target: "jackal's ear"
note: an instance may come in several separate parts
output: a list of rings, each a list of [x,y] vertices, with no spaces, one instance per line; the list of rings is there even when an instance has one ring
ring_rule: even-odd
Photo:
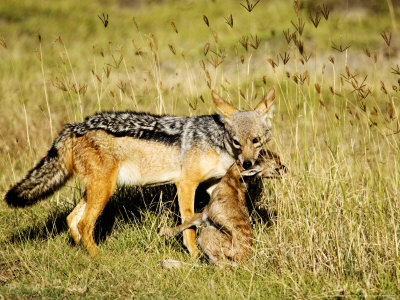
[[[218,113],[225,117],[227,117],[231,115],[236,112],[237,112],[237,110],[234,106],[229,103],[224,99],[217,94],[213,89],[211,93],[211,94],[213,102],[215,106]]]
[[[266,114],[271,110],[271,111],[271,114],[273,110],[270,109],[273,107],[273,104],[275,100],[276,92],[275,94],[275,90],[272,86],[260,102],[256,107],[255,110],[258,110]],[[268,117],[272,117],[272,115]]]

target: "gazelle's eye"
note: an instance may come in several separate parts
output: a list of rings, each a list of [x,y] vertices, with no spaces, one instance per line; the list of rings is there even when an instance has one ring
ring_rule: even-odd
[[[233,145],[237,148],[239,148],[241,146],[238,140],[237,139],[233,139]]]
[[[260,138],[256,137],[257,138],[253,138],[252,142],[255,144],[260,142]]]

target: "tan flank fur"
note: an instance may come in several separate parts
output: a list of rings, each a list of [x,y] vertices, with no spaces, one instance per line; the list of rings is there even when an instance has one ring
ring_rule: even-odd
[[[80,202],[66,219],[75,243],[82,242],[90,254],[95,256],[99,253],[93,238],[93,231],[96,221],[118,184],[143,186],[176,183],[180,213],[183,221],[194,215],[194,197],[196,189],[201,182],[216,180],[222,177],[235,160],[239,160],[244,169],[251,169],[258,158],[264,144],[271,139],[271,108],[275,98],[275,91],[272,87],[253,111],[239,111],[213,91],[212,98],[218,114],[193,117],[163,116],[133,112],[106,112],[87,117],[83,122],[67,124],[54,141],[48,153],[25,177],[8,191],[5,197],[6,202],[12,207],[25,207],[49,196],[64,185],[73,175],[77,175],[85,185],[86,190]],[[184,231],[184,243],[194,258],[199,254],[193,228]]]
[[[197,213],[193,216],[185,220],[181,225],[171,228],[164,227],[159,229],[160,235],[172,236],[190,227],[206,224],[206,227],[202,230],[198,240],[200,246],[211,260],[218,265],[222,266],[229,262],[242,264],[248,260],[250,252],[252,248],[252,240],[253,234],[248,210],[245,197],[245,184],[242,177],[254,175],[258,173],[263,177],[272,178],[280,177],[286,172],[286,168],[281,164],[279,156],[271,151],[267,150],[263,154],[257,161],[253,169],[245,170],[238,161],[233,164],[212,191],[210,201],[201,213]]]

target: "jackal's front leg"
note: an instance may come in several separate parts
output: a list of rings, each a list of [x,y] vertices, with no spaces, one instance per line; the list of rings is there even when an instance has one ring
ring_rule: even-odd
[[[178,181],[176,183],[178,195],[179,208],[181,216],[183,222],[188,218],[194,216],[194,203],[195,193],[198,183],[191,181]],[[200,253],[197,246],[196,241],[196,233],[194,229],[185,229],[183,232],[183,242],[185,246],[186,246],[192,257],[197,258]]]

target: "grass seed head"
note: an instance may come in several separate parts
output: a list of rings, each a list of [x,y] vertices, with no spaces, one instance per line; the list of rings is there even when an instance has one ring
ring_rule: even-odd
[[[203,15],[203,20],[208,27],[210,26],[209,21],[206,15]]]
[[[239,42],[247,52],[248,50],[248,45],[249,37],[245,35],[243,36],[239,39]]]
[[[104,74],[105,73],[107,78],[109,78],[111,71],[111,67],[107,66],[104,70]]]
[[[63,41],[61,37],[62,36],[57,36],[59,37],[55,40],[57,41],[63,46],[65,46]]]
[[[178,30],[174,21],[171,21],[171,26],[175,32],[177,34],[178,34]]]
[[[305,24],[305,23],[300,16],[299,18],[298,16],[297,23],[294,23],[291,19],[291,23],[296,30],[299,34],[301,37],[302,35],[304,30]]]
[[[381,89],[383,93],[388,94],[387,90],[383,81],[380,81],[381,85]]]
[[[207,42],[204,47],[204,51],[202,52],[204,52],[204,56],[206,56],[208,52],[210,47],[210,43]]]
[[[205,64],[203,58],[200,62],[200,65],[203,70],[206,71],[206,69]]]
[[[300,40],[296,40],[296,45],[300,54],[303,55],[304,51],[304,45],[302,41]]]
[[[238,48],[236,44],[234,46],[234,52],[235,56],[238,56]]]
[[[381,35],[387,46],[388,47],[390,47],[391,44],[392,34],[391,32],[382,32]]]
[[[391,69],[393,70],[390,72],[396,75],[400,75],[400,67],[397,63],[396,67],[392,67]]]
[[[322,93],[321,92],[321,89],[319,84],[317,83],[315,83],[314,86],[318,94]]]
[[[280,53],[279,54],[279,55],[281,59],[285,66],[289,61],[290,59],[290,55],[285,51],[283,55]]]
[[[265,74],[262,78],[263,84],[266,85],[267,81],[267,77]]]
[[[246,99],[246,98],[244,93],[240,88],[239,93],[240,91],[240,95],[245,101]]]
[[[176,51],[173,45],[169,44],[168,44],[170,51],[175,55],[176,55]]]
[[[316,11],[315,18],[313,16],[311,12],[309,14],[309,18],[312,23],[313,24],[315,28],[317,28],[319,24],[321,19],[321,16],[318,11],[317,13]]]
[[[218,43],[218,33],[214,30],[210,29],[212,35],[214,39],[215,43]]]
[[[0,44],[3,48],[8,49],[6,40],[4,36],[0,36]]]
[[[349,78],[351,75],[350,71],[347,65],[345,67],[346,72]]]
[[[53,86],[65,92],[69,90],[68,89],[67,84],[63,81],[62,81],[57,77],[56,76],[55,80],[52,80],[51,83]],[[93,70],[92,71],[93,73]]]
[[[158,41],[155,35],[154,34],[150,34],[150,42],[149,44],[152,51],[158,51],[159,47],[158,49]]]
[[[302,56],[307,64],[307,62],[308,62],[311,57],[311,53],[307,55],[308,54],[304,51],[303,50]]]
[[[275,69],[275,67],[277,67],[279,62],[275,62],[272,58],[268,58],[267,61],[269,62],[273,69]]]
[[[102,16],[98,15],[98,17],[106,29],[107,25],[108,27],[109,22],[109,18],[108,14],[106,14],[102,13]]]
[[[394,118],[395,110],[392,102],[388,101],[386,104],[386,114],[388,115],[389,119],[393,119]]]
[[[293,32],[291,35],[291,40],[293,40],[294,44],[297,45],[297,37],[296,32]]]
[[[331,45],[332,49],[333,49],[339,52],[343,52],[350,48],[351,47],[351,43],[348,44],[343,46],[341,43],[338,47],[333,41],[332,43],[332,47]]]
[[[250,35],[251,37],[250,45],[253,49],[257,50],[260,44],[261,40],[257,35],[253,36],[254,35]]]
[[[320,6],[320,11],[323,16],[326,19],[324,20],[328,20],[330,12],[329,8],[324,3],[321,8]]]
[[[246,0],[246,4],[240,3],[240,5],[244,7],[248,12],[252,12],[252,11],[255,7],[261,0],[257,0],[253,3],[249,3],[251,2],[248,0]]]
[[[233,17],[231,13],[228,17],[225,17],[225,21],[232,29],[233,27]]]
[[[135,26],[137,30],[137,31],[141,31],[140,30],[138,23],[137,23],[135,18],[133,15],[132,20],[133,21]]]
[[[299,0],[294,0],[293,3],[293,8],[297,16],[299,16],[300,9],[300,5]]]
[[[287,31],[283,30],[283,33],[286,40],[287,44],[291,44],[290,43],[292,39],[292,33],[291,35],[290,30],[288,27]]]

